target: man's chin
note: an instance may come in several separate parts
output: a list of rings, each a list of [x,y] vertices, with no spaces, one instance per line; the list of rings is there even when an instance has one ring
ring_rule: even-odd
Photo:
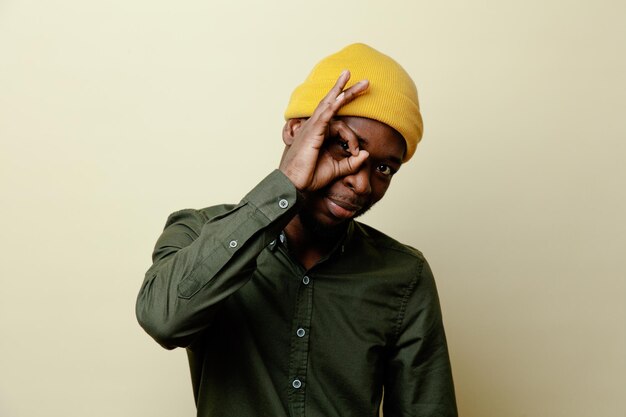
[[[300,220],[304,228],[318,238],[327,240],[328,239],[335,239],[341,237],[345,231],[350,221],[362,215],[372,207],[368,206],[359,210],[351,218],[341,219],[331,218],[327,216],[322,219],[317,217],[322,217],[322,215],[313,213],[307,210],[302,210],[299,214]]]
[[[331,222],[332,221],[324,221],[319,219],[312,213],[303,209],[299,214],[299,217],[303,227],[314,236],[317,238],[325,240],[337,239],[342,236],[346,229],[349,219]]]
[[[356,214],[351,218],[354,219],[361,216],[371,209],[372,206],[370,205],[363,208],[356,212]]]

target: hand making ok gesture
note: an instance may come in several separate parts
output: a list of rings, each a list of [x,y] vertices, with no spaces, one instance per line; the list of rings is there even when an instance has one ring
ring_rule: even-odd
[[[282,156],[279,168],[291,181],[299,191],[313,191],[322,188],[330,183],[336,178],[345,176],[356,172],[369,155],[366,150],[360,150],[358,139],[352,130],[341,121],[333,121],[333,118],[341,107],[350,102],[367,89],[369,84],[367,80],[360,81],[346,90],[344,88],[350,78],[350,71],[344,70],[333,87],[318,105],[311,116],[307,120],[293,119],[287,122],[283,135],[286,146]],[[339,138],[350,155],[344,158],[336,159],[324,150],[324,145],[327,140],[335,137]]]

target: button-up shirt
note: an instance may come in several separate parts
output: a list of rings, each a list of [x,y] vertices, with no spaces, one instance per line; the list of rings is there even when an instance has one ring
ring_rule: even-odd
[[[402,416],[439,417],[457,415],[449,358],[436,288],[430,268],[420,252],[356,221],[350,221],[345,235],[330,254],[307,271],[289,254],[288,241],[281,231],[297,212],[299,201],[295,186],[277,169],[255,187],[239,204],[214,206],[200,210],[182,210],[170,216],[153,252],[153,265],[147,272],[137,300],[137,315],[140,323],[153,338],[166,348],[183,347],[187,349],[198,416],[207,417],[351,417],[377,416],[384,390],[384,417]]]

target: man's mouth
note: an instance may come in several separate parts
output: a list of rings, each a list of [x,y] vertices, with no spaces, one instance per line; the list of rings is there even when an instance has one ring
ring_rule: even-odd
[[[342,219],[347,219],[352,217],[363,207],[356,204],[332,197],[327,196],[326,199],[329,210],[335,217]]]

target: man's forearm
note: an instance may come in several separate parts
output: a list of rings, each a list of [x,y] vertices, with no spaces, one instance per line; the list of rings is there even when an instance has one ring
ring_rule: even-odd
[[[229,209],[184,210],[171,215],[155,248],[152,266],[147,272],[137,300],[136,311],[138,320],[144,329],[165,348],[187,347],[197,334],[209,326],[216,306],[248,281],[255,269],[257,256],[279,233],[289,220],[295,215],[297,199],[295,188],[281,172],[274,171],[247,195],[240,204]]]

